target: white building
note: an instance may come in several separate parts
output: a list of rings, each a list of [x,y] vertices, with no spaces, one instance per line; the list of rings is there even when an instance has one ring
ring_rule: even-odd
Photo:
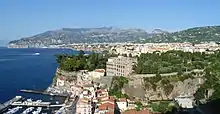
[[[65,78],[61,76],[62,77],[57,78],[57,82],[56,85],[59,86],[64,86],[65,84]]]
[[[133,66],[137,61],[137,59],[128,57],[119,56],[117,57],[113,57],[109,58],[106,64],[106,70],[107,76],[127,76],[131,74],[133,70]]]
[[[96,69],[96,70],[89,72],[89,76],[93,78],[93,79],[97,79],[98,78],[99,79],[104,76],[105,72],[105,69]]]
[[[177,102],[180,107],[185,108],[193,108],[193,104],[194,100],[193,102],[193,97],[187,96],[178,96],[180,97],[176,97],[175,100]]]
[[[118,98],[120,99],[116,102],[121,112],[123,112],[128,109],[128,104],[126,98]]]

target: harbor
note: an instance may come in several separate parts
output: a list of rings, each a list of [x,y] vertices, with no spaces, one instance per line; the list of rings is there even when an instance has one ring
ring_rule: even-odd
[[[57,97],[65,97],[65,99],[59,102],[59,101],[52,99],[49,100],[51,101],[44,101],[40,99],[33,99],[29,98],[27,99],[21,96],[17,96],[13,98],[1,105],[0,106],[0,113],[3,114],[27,114],[32,112],[32,114],[37,114],[42,113],[46,114],[49,113],[56,113],[64,109],[61,107],[67,107],[66,103],[68,103],[68,101],[69,97],[65,95],[52,93],[48,92],[39,91],[33,90],[20,90],[20,92],[36,94],[39,94],[49,96],[52,98]]]

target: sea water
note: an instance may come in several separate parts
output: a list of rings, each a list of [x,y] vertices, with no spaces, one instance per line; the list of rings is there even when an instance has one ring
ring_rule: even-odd
[[[18,49],[0,48],[0,103],[3,103],[17,95],[25,96],[23,97],[28,98],[38,99],[49,100],[48,96],[24,93],[19,92],[19,90],[23,89],[40,90],[45,90],[52,82],[53,77],[55,73],[57,66],[55,54],[62,54],[66,53],[71,54],[75,54],[78,52],[73,50],[67,49]],[[39,53],[39,56],[38,54],[34,53]]]

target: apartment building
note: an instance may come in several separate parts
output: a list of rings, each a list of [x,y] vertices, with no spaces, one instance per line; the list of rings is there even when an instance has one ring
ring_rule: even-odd
[[[137,59],[136,58],[132,58],[128,57],[119,56],[117,57],[113,57],[109,58],[106,64],[106,72],[107,76],[127,76],[131,74],[133,70],[133,66],[137,61]]]

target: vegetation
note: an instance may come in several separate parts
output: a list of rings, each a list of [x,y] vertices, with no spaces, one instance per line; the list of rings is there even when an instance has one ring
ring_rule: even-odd
[[[154,112],[159,112],[164,113],[171,110],[172,108],[172,106],[170,106],[170,102],[166,101],[162,101],[154,103],[153,103],[148,106],[151,107]]]
[[[195,53],[186,52],[178,51],[167,51],[169,52],[161,53],[156,53],[158,52],[142,54],[138,58],[138,62],[135,67],[134,69],[136,74],[154,74],[171,73],[176,72],[179,74],[177,75],[181,75],[185,72],[188,72],[194,69],[204,69],[206,65],[207,65],[209,60],[206,58],[210,55],[208,55],[204,53],[195,52]]]
[[[136,41],[140,43],[153,42],[160,43],[169,42],[167,43],[174,42],[190,42],[194,43],[207,42],[214,41],[219,42],[220,40],[220,33],[219,35],[220,30],[220,26],[207,26],[205,27],[198,27],[192,28],[185,30],[172,33],[166,33],[154,35],[150,38],[142,40],[138,40]]]
[[[80,51],[79,54],[75,55],[56,55],[57,59],[56,58],[58,65],[59,63],[59,68],[66,71],[75,71],[87,69],[91,71],[92,70],[97,69],[101,69],[99,68],[105,69],[106,67],[106,63],[108,58],[115,55],[104,54],[96,53],[94,53],[94,52],[88,55],[84,55],[86,54],[82,51]]]
[[[215,54],[210,55],[207,57],[205,58],[209,60],[209,62],[207,66],[205,68],[204,74],[204,78],[206,79],[203,85],[201,85],[199,89],[198,89],[194,95],[196,100],[207,99],[212,100],[219,99],[220,97],[220,90],[219,92],[220,88],[220,61],[219,56],[220,58],[220,52],[218,51],[216,51]],[[209,99],[208,97],[211,95],[208,95],[208,91],[212,89],[213,90],[215,91],[213,92],[211,97]]]
[[[136,106],[136,111],[140,111],[141,110],[143,106],[141,102],[140,101],[136,101],[138,102],[135,102]]]
[[[217,50],[214,54],[210,54],[200,53],[198,52],[194,53],[178,51],[167,51],[169,52],[161,53],[155,53],[157,52],[151,53],[143,54],[138,58],[138,62],[134,69],[136,73],[143,74],[149,73],[157,75],[155,77],[145,78],[144,79],[145,84],[145,88],[152,88],[156,90],[158,86],[163,88],[165,92],[166,95],[169,95],[172,91],[174,87],[169,83],[179,81],[183,81],[189,78],[193,78],[198,75],[202,75],[205,80],[204,84],[200,87],[194,95],[197,100],[200,100],[209,97],[211,94],[208,95],[208,91],[212,89],[214,91],[212,95],[209,99],[211,100],[220,98],[220,65],[220,52],[218,51]],[[176,76],[161,77],[162,72],[163,73],[174,73],[172,72],[177,72]],[[203,69],[203,72],[191,72],[195,69]]]
[[[126,94],[123,94],[121,91],[121,90],[124,86],[124,85],[128,83],[128,79],[125,77],[119,76],[121,77],[113,77],[113,78],[110,90],[109,91],[109,95],[114,96],[116,96],[118,98],[127,98],[130,97]]]

